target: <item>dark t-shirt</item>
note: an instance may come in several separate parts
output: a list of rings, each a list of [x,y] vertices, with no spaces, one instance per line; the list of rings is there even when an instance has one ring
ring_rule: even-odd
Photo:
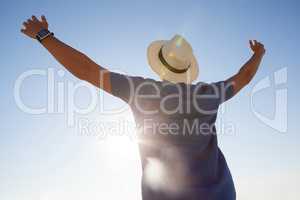
[[[233,96],[233,86],[223,81],[209,84],[201,82],[195,84],[173,83],[166,81],[157,81],[140,77],[127,76],[116,73],[111,73],[112,94],[120,98],[128,103],[133,113],[137,128],[139,147],[143,170],[142,185],[142,192],[143,200],[192,199],[203,200],[235,200],[235,191],[232,178],[224,157],[221,151],[218,147],[215,124],[219,105]]]

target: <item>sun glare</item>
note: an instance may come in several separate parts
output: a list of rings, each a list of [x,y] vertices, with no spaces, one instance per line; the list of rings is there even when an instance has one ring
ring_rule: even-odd
[[[112,156],[126,158],[134,158],[137,154],[137,144],[131,138],[124,136],[109,136],[106,141],[107,149],[108,151]]]

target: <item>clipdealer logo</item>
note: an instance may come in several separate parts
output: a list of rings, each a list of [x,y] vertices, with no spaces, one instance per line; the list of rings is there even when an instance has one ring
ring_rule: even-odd
[[[288,129],[288,93],[287,84],[288,80],[287,75],[287,68],[283,68],[276,71],[272,74],[274,76],[268,76],[259,81],[253,88],[251,92],[251,109],[254,114],[261,122],[274,129],[281,133],[286,133]],[[273,96],[269,96],[269,99],[265,99],[266,102],[270,102],[274,101],[274,113],[272,117],[268,117],[265,113],[258,112],[255,108],[254,103],[254,98],[256,94],[270,88],[273,89],[275,98]]]

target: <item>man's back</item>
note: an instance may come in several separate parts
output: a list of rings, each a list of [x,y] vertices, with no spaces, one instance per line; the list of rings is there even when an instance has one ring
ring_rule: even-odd
[[[137,130],[141,160],[143,169],[142,188],[144,200],[153,199],[189,199],[193,198],[202,199],[227,199],[234,199],[235,193],[232,179],[222,152],[218,149],[215,124],[218,108],[221,103],[231,97],[233,93],[232,87],[226,87],[225,82],[220,82],[211,84],[199,83],[195,85],[180,83],[174,84],[167,81],[155,81],[151,79],[144,79],[140,77],[130,77],[114,73],[111,76],[112,88],[118,88],[118,90],[112,90],[112,94],[126,101],[130,106],[134,115],[137,126]]]

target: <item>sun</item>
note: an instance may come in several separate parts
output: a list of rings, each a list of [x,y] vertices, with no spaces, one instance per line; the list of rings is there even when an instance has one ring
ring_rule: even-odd
[[[128,159],[129,158],[133,158],[137,155],[138,151],[137,145],[135,141],[131,138],[127,136],[109,136],[106,140],[105,142],[107,150],[109,154],[115,157],[119,157]]]

